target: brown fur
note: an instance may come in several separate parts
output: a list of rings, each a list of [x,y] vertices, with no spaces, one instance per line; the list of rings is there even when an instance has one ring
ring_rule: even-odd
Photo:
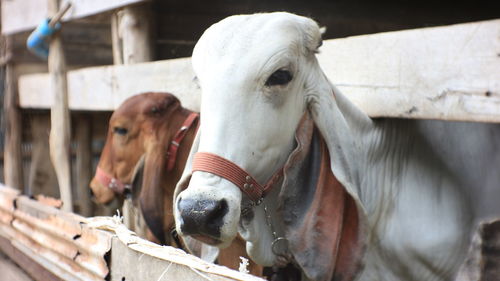
[[[151,231],[147,237],[152,240],[159,240],[170,245],[174,244],[170,237],[170,231],[174,225],[172,198],[175,186],[182,174],[196,131],[193,127],[187,133],[179,148],[175,165],[171,172],[167,172],[166,153],[170,142],[186,118],[191,112],[181,106],[179,101],[172,94],[151,92],[134,96],[125,101],[114,113],[110,119],[108,133],[98,166],[109,174],[125,183],[133,182],[135,166],[144,154],[144,164],[140,195],[138,199],[143,215]],[[239,256],[247,257],[243,239],[236,239],[230,247],[221,251],[219,257],[219,263],[233,269],[238,269],[239,263]],[[108,188],[103,186],[94,178],[90,184],[96,200],[100,203],[107,203],[115,199],[116,195]],[[250,261],[250,273],[257,275],[262,275],[262,268]],[[128,130],[126,136],[114,133],[114,127],[120,127]]]

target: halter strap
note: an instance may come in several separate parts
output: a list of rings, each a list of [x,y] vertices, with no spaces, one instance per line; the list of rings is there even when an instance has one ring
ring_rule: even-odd
[[[96,172],[96,177],[99,182],[104,186],[108,187],[110,189],[114,192],[119,194],[123,194],[125,190],[129,190],[131,189],[131,185],[129,184],[125,184],[118,179],[115,178],[106,173],[106,172],[99,167],[97,167]]]
[[[211,173],[226,179],[230,181],[240,188],[244,193],[248,195],[253,202],[258,205],[264,196],[268,194],[271,189],[283,176],[283,168],[279,169],[264,186],[260,185],[250,174],[236,164],[218,155],[206,152],[199,152],[194,155],[192,167],[192,171],[201,171]]]
[[[199,113],[193,112],[192,111],[186,119],[170,143],[167,153],[167,172],[172,170],[175,165],[177,154],[180,144],[186,135],[189,129],[199,117]]]

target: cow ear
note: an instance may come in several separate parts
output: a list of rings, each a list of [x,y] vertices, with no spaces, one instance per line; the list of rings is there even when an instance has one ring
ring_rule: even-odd
[[[359,202],[360,186],[360,166],[363,149],[365,149],[364,142],[370,135],[373,124],[371,119],[350,102],[338,89],[331,84],[326,76],[322,71],[316,59],[314,59],[311,70],[318,73],[309,76],[312,81],[307,81],[308,92],[304,94],[307,96],[308,108],[314,120],[315,125],[320,131],[328,147],[331,164],[331,169],[335,176],[342,184],[355,200]]]
[[[138,200],[142,185],[143,179],[144,169],[145,155],[142,155],[135,167],[133,172],[131,188],[132,198],[134,200]],[[134,201],[135,206],[137,202]]]
[[[166,211],[164,205],[164,189],[162,185],[162,177],[164,176],[165,158],[162,153],[147,153],[144,159],[144,175],[140,185],[142,186],[139,197],[139,203],[146,224],[151,231],[161,244],[166,244],[170,242],[167,234],[165,228],[164,220]],[[152,151],[159,151],[156,149],[152,149]]]

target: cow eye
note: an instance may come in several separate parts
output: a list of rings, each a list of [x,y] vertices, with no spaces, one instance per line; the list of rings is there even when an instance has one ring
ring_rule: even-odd
[[[126,135],[128,132],[129,131],[125,128],[121,127],[114,127],[113,130],[114,133],[121,135]]]
[[[280,69],[276,71],[267,79],[267,80],[265,84],[266,86],[285,85],[291,81],[293,77],[289,70]]]

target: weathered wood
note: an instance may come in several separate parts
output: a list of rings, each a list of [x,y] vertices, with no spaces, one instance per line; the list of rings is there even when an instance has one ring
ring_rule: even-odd
[[[151,6],[146,4],[123,8],[123,11],[119,12],[119,21],[118,26],[122,44],[122,50],[123,54],[122,56],[124,64],[131,64],[150,61],[153,59],[153,52],[154,50],[152,42],[153,35],[153,31],[152,27],[154,23],[153,15],[151,11]]]
[[[9,62],[6,66],[5,85],[3,111],[4,109],[5,131],[4,162],[4,173],[5,183],[11,186],[22,190],[24,189],[23,180],[22,154],[21,150],[22,136],[22,118],[18,103],[17,79],[14,70],[14,65]],[[12,49],[12,41],[10,37],[6,37],[6,48],[3,56],[8,56]]]
[[[95,67],[72,71],[68,71],[69,107],[75,110],[115,110],[127,97],[146,91],[170,91],[180,98],[184,106],[193,110],[199,110],[199,90],[193,80],[195,76],[191,66],[190,59],[184,58],[165,61],[160,61],[130,65]],[[52,105],[51,95],[48,90],[48,75],[44,74],[22,75],[19,81],[20,103],[23,108],[48,108]]]
[[[12,245],[12,242],[5,238],[0,235],[0,250],[7,255],[20,266],[33,278],[38,281],[62,281],[63,279],[59,278],[47,269],[35,261],[29,256],[25,254]]]
[[[53,94],[53,102],[51,111],[50,152],[52,162],[55,168],[58,180],[61,198],[64,204],[63,209],[67,211],[73,211],[73,206],[71,182],[70,136],[70,118],[68,106],[68,95],[65,58],[61,40],[57,32],[51,39],[48,63],[50,79],[50,89]],[[58,0],[48,0],[50,14],[55,14],[58,10]]]
[[[195,268],[161,259],[131,249],[122,242],[115,238],[112,245],[110,272],[110,281],[133,280],[155,280],[159,281],[176,280],[184,280],[201,281],[212,280],[216,281],[245,280],[245,279],[228,278],[200,271]],[[262,280],[263,279],[254,278],[246,280]],[[135,266],[130,266],[132,264]]]
[[[50,116],[46,114],[40,114],[34,116],[31,120],[32,148],[30,169],[28,183],[28,195],[36,195],[41,194],[56,198],[60,197],[57,181],[57,177],[53,166],[51,162],[46,160],[50,159],[49,141],[50,123]]]
[[[120,36],[119,31],[119,17],[118,12],[116,12],[111,15],[111,26],[112,42],[113,62],[115,65],[119,65],[123,64],[123,58],[122,45]]]
[[[497,53],[500,42],[500,19],[495,20],[441,27],[392,32],[327,41],[321,49],[319,56],[320,65],[334,84],[355,104],[373,117],[395,117],[437,119],[466,121],[500,122],[500,58]]]
[[[377,34],[325,41],[319,55],[320,64],[327,75],[350,100],[372,117],[395,117],[492,122],[500,122],[500,81],[497,76],[500,71],[500,62],[497,47],[499,43],[500,19],[487,21],[440,27]],[[74,109],[99,110],[113,110],[127,97],[142,92],[152,90],[173,92],[190,109],[199,109],[199,95],[200,91],[193,81],[194,75],[189,59],[175,59],[131,66],[121,66],[90,68],[70,72],[68,76],[69,82],[69,106]],[[29,92],[35,89],[43,89],[46,78],[42,75],[20,77],[20,99],[22,107],[48,107],[48,93],[39,90],[36,95]]]
[[[24,0],[22,1],[2,1],[2,34],[10,34],[35,28],[39,24],[41,20],[45,18],[49,10],[46,1],[32,0]],[[67,14],[63,17],[63,21],[80,18],[108,11],[121,7],[147,1],[149,0],[108,0],[104,1],[100,0],[71,0],[72,7]]]
[[[92,140],[91,129],[91,120],[89,115],[81,114],[76,118],[75,139],[77,144],[76,151],[76,171],[77,199],[75,203],[79,208],[79,214],[86,216],[92,216],[92,203],[90,197],[90,191],[89,184],[92,178],[92,149],[91,144]]]

